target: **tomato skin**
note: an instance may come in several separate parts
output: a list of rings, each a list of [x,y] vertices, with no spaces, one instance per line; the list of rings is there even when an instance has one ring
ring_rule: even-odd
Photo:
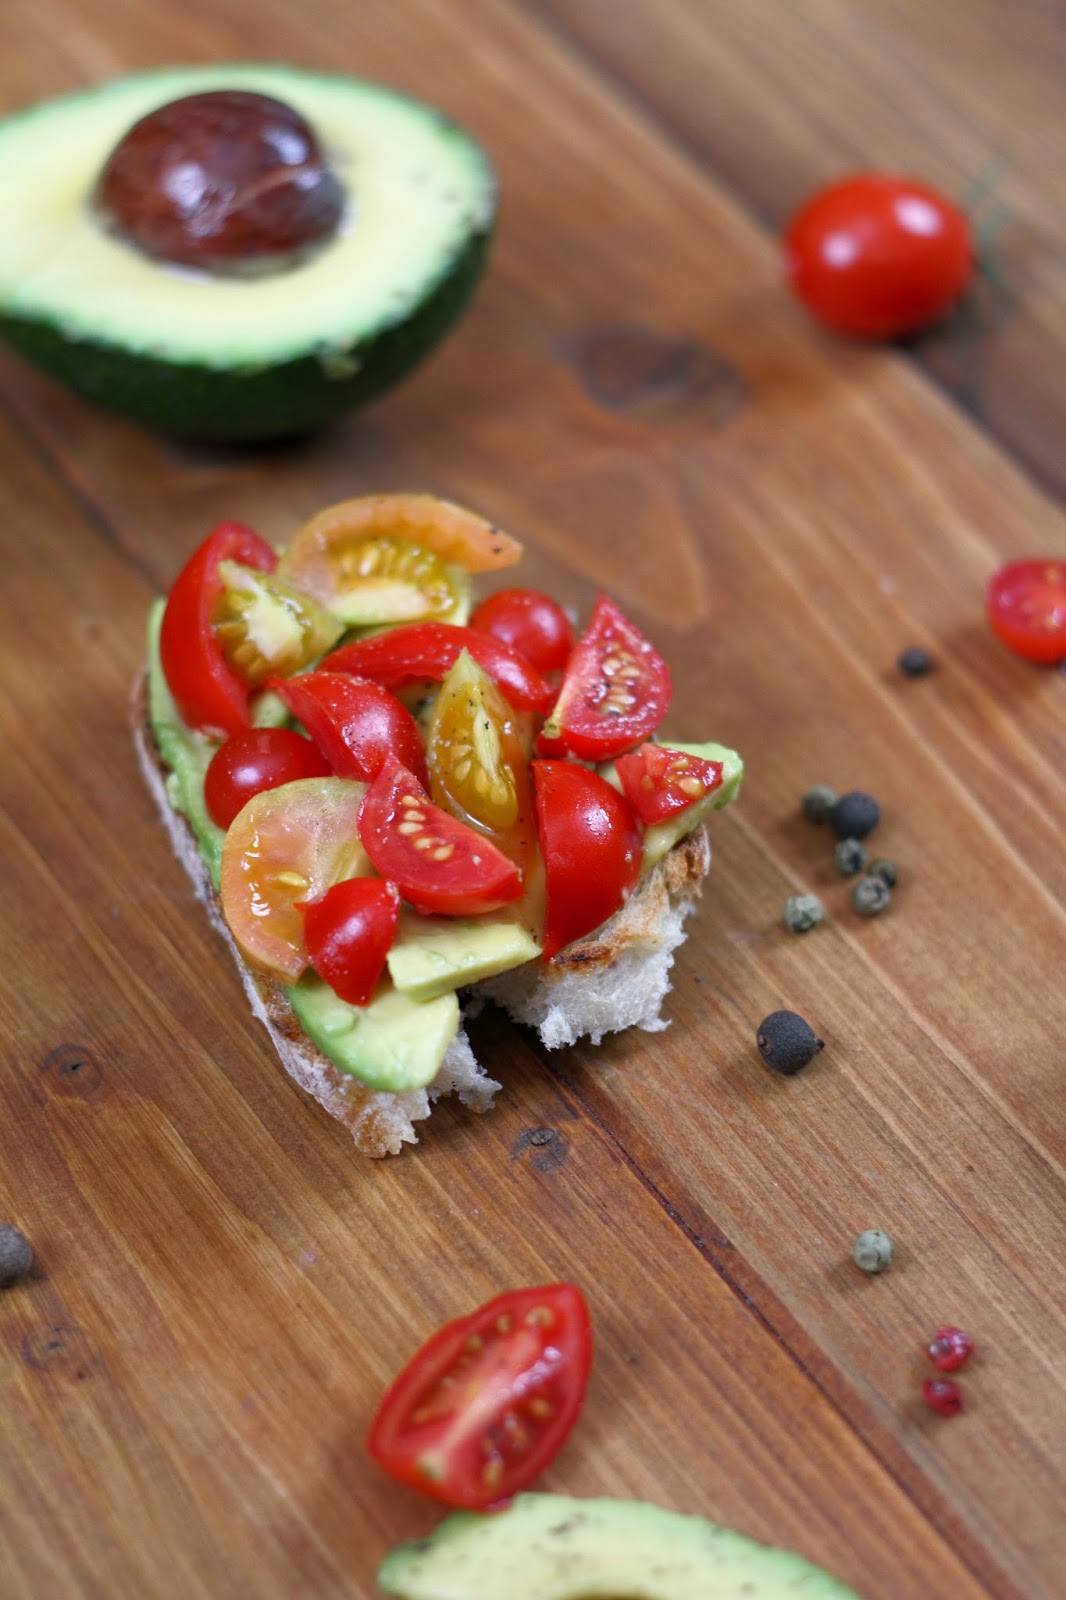
[[[538,1288],[506,1291],[472,1313],[445,1324],[420,1348],[388,1388],[375,1413],[368,1439],[369,1455],[394,1479],[452,1507],[483,1510],[527,1487],[556,1457],[582,1410],[592,1361],[593,1337],[588,1309],[580,1290],[571,1283],[557,1283]]]
[[[362,877],[345,880],[330,887],[324,895],[313,901],[296,903],[303,916],[306,942],[312,966],[342,1000],[360,1007],[370,1003],[396,934],[401,899],[395,886],[379,878]]]
[[[837,333],[864,339],[890,339],[914,333],[943,314],[960,297],[973,272],[975,256],[970,224],[962,211],[935,190],[907,178],[864,172],[828,185],[809,198],[789,223],[784,242],[785,269],[793,292],[815,318]]]
[[[570,658],[557,702],[543,730],[544,748],[551,749],[557,739],[572,754],[583,760],[602,761],[619,755],[650,736],[666,716],[672,693],[669,669],[652,645],[609,597],[600,594],[587,627]]]
[[[598,774],[570,761],[535,760],[532,764],[538,829],[545,870],[547,907],[542,946],[545,959],[552,959],[560,949],[597,928],[618,910],[639,876],[642,856],[642,833],[630,802]]]
[[[1053,664],[1066,660],[1066,560],[1032,558],[1008,563],[994,574],[986,590],[986,610],[990,626],[1000,640],[1016,654],[1031,662]]]
[[[405,900],[424,912],[468,917],[492,910],[521,897],[522,881],[518,867],[485,838],[431,802],[420,784],[391,753],[365,794],[358,821],[359,839],[380,876],[394,882]],[[418,847],[427,835],[434,841],[431,848]]]
[[[270,679],[269,686],[302,724],[337,776],[369,782],[376,776],[390,750],[425,785],[426,767],[421,735],[414,717],[390,692],[378,684],[344,673],[319,670],[286,679]]]
[[[708,761],[658,744],[646,743],[635,752],[618,756],[615,766],[625,794],[643,825],[652,826],[698,802],[721,785],[723,769],[721,762]]]
[[[574,644],[574,632],[567,614],[551,597],[536,589],[516,587],[499,591],[482,601],[471,616],[470,627],[489,633],[518,652],[540,672],[548,674],[564,669]]]
[[[210,817],[220,828],[227,829],[245,804],[256,794],[298,779],[330,776],[331,766],[314,744],[291,729],[273,728],[250,728],[231,735],[216,751],[206,771],[204,782],[204,801]]]
[[[516,710],[546,713],[554,699],[554,690],[548,681],[517,652],[489,634],[453,624],[430,622],[402,625],[341,647],[324,658],[320,665],[323,670],[349,673],[373,680],[391,690],[422,681],[441,682],[464,649],[487,671]]]
[[[272,573],[279,559],[270,545],[241,523],[220,524],[195,551],[177,577],[168,596],[160,631],[160,658],[166,682],[187,726],[218,736],[237,732],[249,725],[249,687],[227,661],[213,627],[214,612],[224,587],[218,568],[221,561],[227,560]]]

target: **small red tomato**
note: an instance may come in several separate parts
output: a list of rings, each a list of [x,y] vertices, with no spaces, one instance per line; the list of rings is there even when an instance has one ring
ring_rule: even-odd
[[[960,296],[973,274],[974,251],[970,225],[962,210],[934,190],[910,179],[868,172],[846,178],[817,191],[793,217],[784,240],[785,269],[793,291],[814,317],[838,333],[867,339],[891,339],[916,332],[944,313]]]
[[[953,1372],[962,1368],[973,1354],[974,1348],[973,1342],[963,1330],[953,1326],[947,1326],[937,1330],[927,1349],[928,1356],[933,1365],[940,1371]]]
[[[374,1417],[367,1444],[372,1458],[393,1478],[451,1506],[482,1510],[524,1489],[555,1458],[576,1422],[584,1401],[592,1359],[592,1331],[587,1305],[575,1285],[559,1283],[503,1293],[476,1311],[442,1326],[419,1350],[387,1390]]]
[[[689,754],[651,743],[645,743],[637,751],[617,757],[616,768],[624,792],[644,826],[651,826],[691,806],[719,787],[722,781],[722,764],[701,759]]]
[[[367,1006],[380,978],[397,930],[400,900],[396,887],[380,878],[357,877],[334,884],[317,900],[295,903],[303,915],[306,944],[312,966],[342,1000],[357,1006]]]
[[[549,674],[564,668],[574,644],[573,628],[565,612],[552,598],[536,589],[515,587],[497,592],[481,602],[470,619],[470,627],[494,636],[516,650],[541,672]]]
[[[246,803],[255,795],[299,779],[330,776],[331,768],[314,744],[291,729],[265,728],[245,730],[230,737],[216,751],[206,771],[204,782],[204,800],[209,815],[219,828],[227,829]]]
[[[587,628],[570,657],[556,704],[544,728],[545,741],[561,740],[567,750],[582,760],[601,761],[611,759],[649,737],[665,716],[671,700],[670,669],[639,630],[607,596],[600,595]]]
[[[1028,661],[1051,664],[1066,660],[1066,560],[1033,558],[1008,563],[993,576],[986,591],[986,611],[992,631],[1015,653]]]
[[[518,867],[486,838],[431,802],[419,783],[394,755],[389,756],[367,791],[359,813],[358,834],[363,847],[381,876],[395,883],[406,901],[426,912],[458,916],[475,916],[499,907],[522,896],[522,881]]]
[[[565,946],[598,927],[617,911],[639,876],[642,854],[641,830],[628,800],[596,773],[574,762],[537,760],[532,763],[538,832],[544,861],[547,904],[542,953],[549,960]]]
[[[426,781],[425,755],[418,726],[410,712],[383,686],[339,672],[319,670],[284,679],[272,678],[268,684],[309,733],[337,776],[371,782],[391,750],[422,782]]]

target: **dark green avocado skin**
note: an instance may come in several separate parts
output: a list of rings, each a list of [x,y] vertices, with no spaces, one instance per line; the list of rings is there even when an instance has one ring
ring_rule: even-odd
[[[34,364],[86,398],[157,429],[196,443],[258,443],[306,434],[377,397],[409,374],[451,329],[468,303],[484,267],[492,228],[472,237],[434,290],[408,316],[384,328],[343,354],[358,366],[350,375],[331,374],[328,352],[277,364],[220,369],[127,351],[116,345],[64,335],[47,321],[0,315],[0,337]]]

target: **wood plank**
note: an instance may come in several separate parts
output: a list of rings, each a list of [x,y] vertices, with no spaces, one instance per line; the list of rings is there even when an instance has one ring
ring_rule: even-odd
[[[346,1220],[333,1248],[366,1250],[354,1196],[387,1194],[396,1204],[375,1209],[380,1262],[408,1243],[395,1219],[467,1194],[459,1268],[467,1304],[522,1263],[568,1266],[624,1308],[634,1237],[655,1240],[638,1262],[651,1325],[681,1282],[691,1308],[703,1305],[696,1249],[734,1280],[991,1593],[1053,1594],[1062,1560],[1063,1307],[1054,1294],[1066,1129],[1055,1060],[1066,998],[1034,980],[1062,949],[1062,681],[1010,660],[979,623],[980,585],[1000,555],[1065,547],[1061,521],[1028,481],[896,357],[823,345],[778,296],[771,245],[733,200],[511,6],[464,7],[470,48],[451,49],[456,13],[415,4],[401,29],[387,8],[328,11],[328,54],[279,10],[256,25],[264,54],[335,64],[338,55],[440,102],[486,138],[501,169],[505,206],[493,272],[463,330],[417,381],[369,414],[304,447],[267,454],[184,451],[105,418],[5,361],[0,384],[31,439],[58,461],[100,525],[70,572],[46,540],[5,600],[33,647],[34,671],[15,671],[46,753],[7,719],[20,763],[7,810],[32,847],[23,871],[40,929],[86,905],[83,941],[117,943],[141,1033],[158,1049],[173,1030],[196,1064],[190,1079],[152,1068],[150,1099],[166,1123],[133,1119],[212,1241],[212,1294],[247,1213],[281,1227],[257,1132],[300,1157],[282,1192],[307,1224],[338,1205]],[[211,521],[237,513],[278,539],[329,498],[403,482],[440,489],[483,508],[530,539],[529,577],[585,606],[600,583],[623,598],[675,662],[678,692],[670,729],[732,739],[751,761],[741,812],[722,820],[707,907],[683,955],[669,1033],[568,1058],[561,1103],[508,1033],[493,1033],[489,1059],[509,1066],[507,1117],[442,1134],[382,1177],[361,1178],[338,1135],[274,1078],[252,1025],[231,1017],[233,985],[174,877],[144,887],[129,930],[102,921],[100,874],[122,883],[163,850],[143,801],[134,800],[116,704],[138,654],[145,589],[115,552],[161,583]],[[142,63],[239,51],[246,13],[236,5],[83,22],[62,8],[27,13],[0,79],[5,97],[78,80],[112,58]],[[806,1512],[782,1520],[780,1478],[732,1462],[708,1492],[703,1417],[657,1365],[641,1391],[641,1415],[671,1430],[673,1408],[689,1412],[670,1472],[631,1459],[633,1436],[581,1483],[623,1483],[795,1544]],[[828,870],[824,838],[794,822],[798,793],[821,777],[871,787],[886,804],[883,844],[906,869],[896,908],[880,925],[858,924]],[[521,1129],[561,1117],[566,1107],[582,1232],[534,1186],[493,1207],[492,1241],[477,1218]],[[895,1557],[838,1514],[838,1483],[820,1456],[803,1492],[818,1509],[804,1545],[872,1595],[902,1592]],[[945,1427],[915,1410],[922,1336],[943,1315],[969,1321],[986,1354],[967,1383],[968,1415]],[[260,1487],[258,1459],[275,1472],[280,1504],[303,1506],[291,1441],[251,1445],[227,1388],[240,1352],[235,1330],[212,1371],[209,1409],[221,1408],[218,1449]],[[94,1166],[75,1166],[96,1211],[135,1239],[137,1282],[166,1295],[176,1270],[145,1237],[147,1209],[110,1193],[108,1160],[127,1160],[131,1136],[118,1115]],[[810,1012],[830,1046],[805,1078],[785,1085],[764,1073],[751,1044],[757,1018],[781,1003]],[[82,754],[93,826],[89,855],[41,796],[65,764],[71,703],[94,735]],[[94,620],[93,679],[47,672],[59,583],[58,613]],[[859,1281],[846,1260],[853,1232],[877,1220],[898,1234],[902,1261],[887,1279]],[[907,1521],[913,1593],[966,1593],[932,1532],[918,1543]],[[777,929],[783,894],[804,884],[824,891],[833,925],[800,942]],[[900,646],[930,642],[942,660],[937,678],[903,686],[891,668]],[[185,1433],[166,1452],[194,1496],[215,1491]],[[402,1330],[397,1297],[414,1292],[390,1282],[375,1380],[385,1375]],[[778,1368],[761,1390],[759,1344],[732,1395],[777,1407]],[[327,1593],[339,1535],[332,1489],[325,1493],[326,1555],[307,1555]],[[220,1099],[254,1152],[229,1190],[232,1139],[215,1126]],[[704,1245],[653,1231],[646,1183]],[[40,1166],[65,1178],[75,1137],[49,1125]],[[359,1480],[368,1527],[397,1532],[388,1496]],[[218,1547],[210,1521],[182,1555],[198,1582]],[[322,1340],[349,1350],[356,1298],[346,1293]],[[710,1356],[716,1308],[684,1331],[695,1361]],[[58,902],[38,863],[56,858],[82,893]],[[269,1322],[283,1302],[256,1277],[249,1316]],[[71,1017],[95,975],[82,958],[67,981]],[[858,1473],[854,1504],[875,1510],[885,1479]],[[44,493],[39,482],[12,495],[11,530]],[[86,1530],[77,1559],[99,1562],[113,1535]],[[130,1023],[113,1017],[99,1036],[109,1061]],[[575,1488],[577,1438],[553,1481]],[[185,1175],[168,1127],[208,1176]],[[225,1530],[245,1512],[221,1490]],[[443,1225],[417,1237],[420,1253],[447,1237]],[[202,1182],[227,1197],[214,1221]],[[287,1416],[311,1403],[299,1382]]]

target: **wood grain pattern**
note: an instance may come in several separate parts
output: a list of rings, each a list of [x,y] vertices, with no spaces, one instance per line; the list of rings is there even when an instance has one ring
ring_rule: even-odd
[[[308,443],[263,454],[181,448],[92,410],[5,357],[0,362],[0,703],[4,969],[0,982],[0,1210],[26,1227],[41,1255],[35,1281],[0,1298],[0,1590],[6,1595],[372,1595],[372,1571],[391,1541],[432,1527],[436,1513],[376,1477],[360,1443],[371,1405],[399,1358],[440,1321],[508,1284],[570,1274],[589,1289],[600,1351],[586,1418],[547,1481],[560,1490],[638,1495],[709,1515],[820,1560],[870,1599],[1056,1595],[1063,1561],[1066,1311],[1061,1290],[1066,1114],[1062,1088],[1066,677],[1026,669],[991,642],[980,619],[980,589],[997,560],[1037,548],[1066,554],[1066,530],[1044,484],[1057,483],[1062,302],[1015,282],[1025,325],[943,335],[944,371],[975,350],[998,376],[976,428],[911,359],[822,340],[781,297],[766,217],[852,145],[911,125],[915,67],[960,8],[665,4],[314,4],[312,16],[238,0],[165,9],[14,0],[0,106],[152,63],[256,54],[375,75],[433,99],[485,140],[502,175],[503,212],[492,271],[461,330],[416,380],[372,411]],[[607,586],[653,634],[676,668],[670,732],[725,738],[749,757],[742,806],[715,821],[715,865],[702,914],[678,962],[669,1031],[544,1060],[498,1018],[485,1020],[477,1047],[507,1088],[490,1118],[440,1111],[418,1149],[383,1165],[357,1161],[344,1135],[283,1079],[165,845],[127,747],[123,713],[149,600],[213,521],[237,514],[279,541],[328,500],[395,485],[436,489],[485,510],[528,540],[527,578],[584,607]],[[1042,252],[1060,225],[1044,143],[1062,135],[1049,92],[1055,45],[1043,7],[1018,7],[1009,41],[980,3],[964,51],[942,67],[957,97],[923,113],[921,140],[960,165],[1027,99],[1008,193]],[[798,794],[817,779],[878,793],[886,815],[877,843],[905,869],[892,913],[870,925],[852,915],[823,835],[796,820]],[[923,1338],[943,1319],[968,1325],[980,1345],[962,1418],[945,1425],[916,1404]],[[782,1004],[806,1012],[828,1041],[814,1068],[787,1083],[764,1072],[752,1046],[757,1019]],[[897,1266],[869,1281],[848,1264],[851,1238],[874,1223],[898,1239]],[[802,886],[824,895],[829,925],[798,941],[778,926],[782,898]],[[896,677],[899,648],[931,645],[940,671],[917,684]],[[538,1125],[558,1130],[548,1158],[522,1137]],[[990,100],[992,40],[1006,101]]]

